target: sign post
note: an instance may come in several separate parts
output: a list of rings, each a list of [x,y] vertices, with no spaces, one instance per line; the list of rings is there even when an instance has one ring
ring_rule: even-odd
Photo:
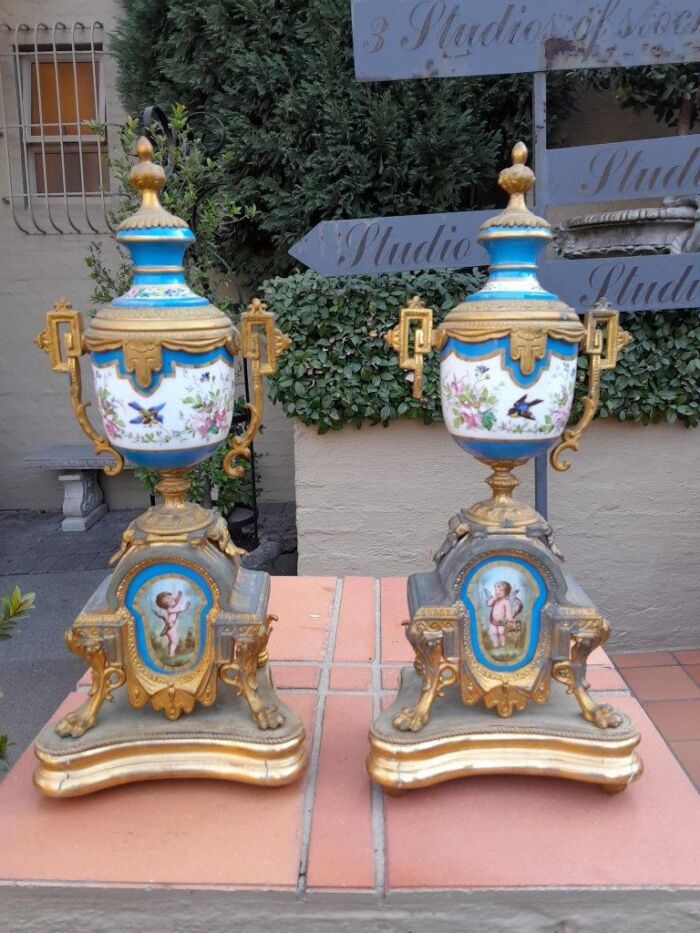
[[[546,71],[696,62],[700,57],[700,10],[689,0],[601,0],[588,4],[573,0],[351,0],[356,78],[363,82],[533,72],[532,113],[536,212],[544,217],[549,206],[692,195],[700,192],[700,134],[548,150],[547,145]],[[487,263],[487,255],[477,240],[480,226],[494,211],[470,211],[320,222],[290,249],[291,256],[325,276],[415,271],[431,268],[463,268]],[[539,270],[542,284],[580,312],[604,297],[621,311],[671,310],[700,304],[700,252],[625,258],[544,261]],[[536,460],[536,506],[541,515],[547,516],[546,468],[540,456]]]

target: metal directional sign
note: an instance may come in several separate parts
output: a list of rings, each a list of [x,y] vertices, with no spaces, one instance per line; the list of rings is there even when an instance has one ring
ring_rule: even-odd
[[[497,211],[468,211],[437,214],[395,216],[380,218],[320,222],[290,249],[290,255],[315,271],[326,276],[369,274],[408,271],[427,268],[457,268],[487,264],[487,253],[477,242],[480,225]]]
[[[590,308],[597,300],[605,298],[619,311],[644,312],[650,309],[667,310],[697,307],[700,303],[700,253],[623,258],[568,260],[555,260],[542,263],[538,276],[544,287],[556,294],[579,311]]]
[[[696,61],[700,56],[700,10],[695,0],[516,0],[352,0],[353,30],[356,78],[361,81],[393,80],[423,77],[448,77],[587,68],[620,67]]]
[[[700,135],[691,135],[547,150],[548,184],[548,199],[551,204],[565,204],[665,197],[671,195],[697,195],[700,191]]]

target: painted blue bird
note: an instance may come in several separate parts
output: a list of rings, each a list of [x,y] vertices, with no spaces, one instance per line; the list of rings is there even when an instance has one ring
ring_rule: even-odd
[[[531,407],[541,403],[542,399],[538,399],[530,401],[527,400],[527,393],[518,399],[508,411],[508,415],[512,417],[519,417],[531,420],[535,420],[535,416],[530,411]]]
[[[131,407],[139,413],[137,417],[129,420],[131,424],[154,425],[158,423],[163,423],[163,417],[160,413],[166,403],[163,403],[154,407],[145,408],[135,402],[129,402],[129,407]]]

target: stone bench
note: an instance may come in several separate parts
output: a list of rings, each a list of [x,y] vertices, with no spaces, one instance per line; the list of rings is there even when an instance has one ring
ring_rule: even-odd
[[[64,494],[62,511],[64,516],[62,524],[63,531],[85,531],[97,522],[107,513],[108,509],[98,478],[98,472],[107,464],[112,462],[111,458],[102,454],[97,455],[89,444],[75,444],[73,445],[57,445],[49,447],[24,459],[27,466],[59,471],[59,481],[63,484]],[[126,463],[124,469],[135,469],[132,464]]]

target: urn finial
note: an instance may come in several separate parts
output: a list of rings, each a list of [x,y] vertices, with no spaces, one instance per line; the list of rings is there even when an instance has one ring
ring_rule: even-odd
[[[508,209],[525,210],[524,194],[531,190],[535,180],[535,174],[526,164],[528,156],[528,148],[521,140],[514,145],[511,153],[512,165],[502,170],[498,180],[499,184],[510,196]]]
[[[153,146],[146,136],[140,136],[136,144],[136,151],[139,161],[130,169],[129,178],[131,184],[141,197],[141,204],[137,212],[120,223],[118,230],[138,229],[160,227],[170,227],[183,228],[188,226],[185,222],[164,209],[160,203],[158,193],[165,185],[165,173],[162,167],[152,161]]]
[[[525,194],[531,190],[535,182],[535,172],[526,164],[528,156],[528,147],[521,141],[517,141],[511,151],[512,165],[502,170],[499,175],[498,182],[501,188],[509,194],[509,202],[505,210],[495,217],[488,219],[481,227],[482,235],[479,239],[484,239],[483,232],[495,227],[526,227],[550,230],[550,224],[543,218],[539,217],[530,211],[525,202]]]

